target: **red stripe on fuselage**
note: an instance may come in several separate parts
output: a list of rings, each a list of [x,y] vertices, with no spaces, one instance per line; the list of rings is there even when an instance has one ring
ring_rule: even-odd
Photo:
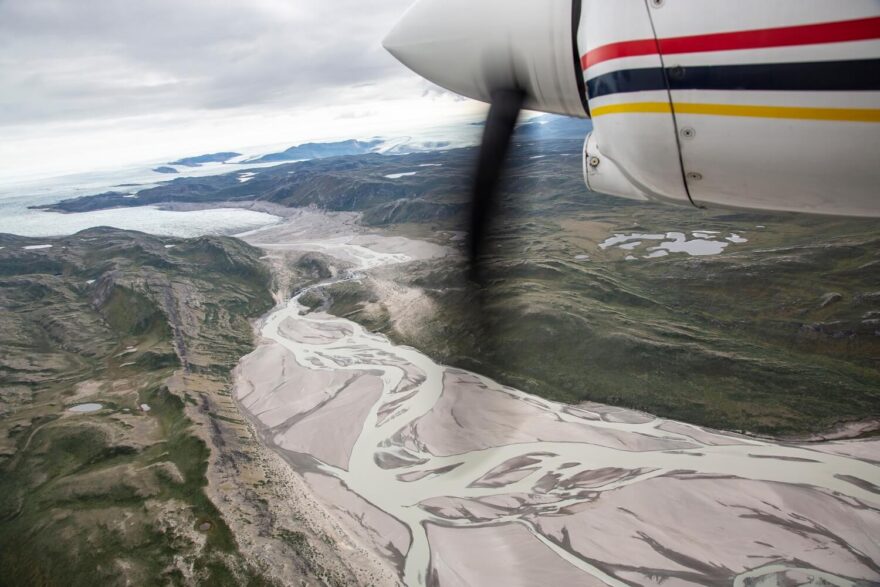
[[[658,40],[650,39],[635,40],[605,45],[591,51],[580,58],[583,70],[602,62],[619,58],[657,54],[659,50],[663,55],[689,53],[738,50],[857,41],[880,38],[880,16],[863,19],[775,28],[667,38]]]

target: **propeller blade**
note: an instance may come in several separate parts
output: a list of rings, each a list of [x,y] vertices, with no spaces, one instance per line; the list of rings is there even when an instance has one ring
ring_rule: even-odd
[[[471,216],[469,239],[470,270],[471,278],[479,282],[482,276],[480,269],[481,256],[485,253],[485,244],[497,206],[496,202],[498,187],[519,114],[522,109],[526,95],[521,88],[509,88],[494,91],[491,96],[491,105],[485,126],[472,193]]]

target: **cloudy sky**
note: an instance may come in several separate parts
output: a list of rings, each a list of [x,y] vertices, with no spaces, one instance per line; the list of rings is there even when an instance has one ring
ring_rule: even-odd
[[[316,139],[361,137],[404,133],[408,130],[479,115],[481,108],[437,89],[404,68],[382,49],[380,42],[413,0],[115,0],[0,0],[0,160],[5,171],[49,173],[77,171],[205,152]]]

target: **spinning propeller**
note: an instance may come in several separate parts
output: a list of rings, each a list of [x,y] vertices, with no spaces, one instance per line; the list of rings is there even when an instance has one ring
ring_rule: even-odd
[[[479,262],[495,210],[498,187],[519,114],[523,108],[582,117],[587,116],[574,32],[580,11],[580,2],[569,0],[518,1],[490,0],[420,0],[414,4],[384,42],[385,48],[400,61],[427,79],[449,90],[490,104],[473,185],[469,245],[472,277],[479,278]]]
[[[488,116],[485,126],[471,195],[470,226],[468,246],[471,274],[471,278],[478,283],[483,279],[480,264],[486,239],[491,229],[491,223],[497,209],[497,198],[498,186],[515,129],[517,120],[522,109],[525,98],[525,92],[517,87],[494,90]]]

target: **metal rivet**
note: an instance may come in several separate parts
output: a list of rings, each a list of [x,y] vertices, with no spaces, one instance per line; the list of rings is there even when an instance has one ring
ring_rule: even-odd
[[[600,164],[600,160],[599,157],[593,156],[589,158],[589,164],[590,166],[595,168],[596,167]]]
[[[663,5],[664,1],[665,0],[651,0],[651,3],[654,8],[659,8]]]
[[[689,172],[686,176],[688,180],[695,181],[699,181],[703,179],[703,177],[701,173],[695,172]]]
[[[685,68],[680,66],[674,66],[668,70],[668,74],[671,79],[680,80],[684,79],[685,75]]]
[[[685,139],[690,139],[694,138],[696,134],[695,129],[688,127],[686,127],[681,130],[681,136]]]

